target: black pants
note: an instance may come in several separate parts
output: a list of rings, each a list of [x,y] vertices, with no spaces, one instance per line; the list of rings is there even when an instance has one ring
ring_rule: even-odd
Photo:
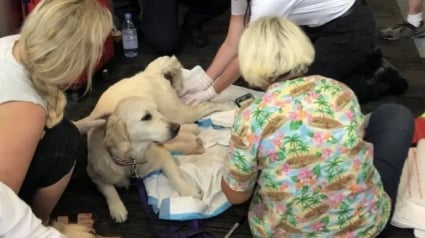
[[[375,22],[373,14],[369,7],[358,0],[348,13],[320,27],[302,27],[313,43],[316,53],[315,59],[313,63],[310,67],[307,75],[317,74],[329,77],[345,83],[355,92],[361,102],[366,96],[365,93],[366,82],[357,71],[357,68],[366,61],[367,57],[375,46]]]
[[[144,40],[151,45],[156,52],[161,55],[168,55],[176,53],[181,47],[182,42],[180,35],[180,29],[178,19],[179,0],[142,0],[143,17],[141,29],[142,31]],[[188,5],[188,10],[184,17],[183,28],[202,28],[203,24],[209,20],[220,15],[230,7],[230,0],[185,0],[187,1],[182,1]]]
[[[64,120],[52,128],[46,130],[44,135],[37,146],[35,154],[19,193],[20,198],[21,198],[28,203],[30,203],[37,189],[52,185],[65,176],[71,169],[74,165],[77,158],[82,148],[82,137],[77,129],[71,121],[63,119]]]
[[[407,108],[401,105],[393,104],[383,104],[371,113],[369,123],[365,135],[365,140],[373,144],[374,148],[374,165],[380,174],[384,189],[391,199],[391,214],[393,213],[397,195],[401,174],[409,149],[411,145],[414,131],[414,116]]]

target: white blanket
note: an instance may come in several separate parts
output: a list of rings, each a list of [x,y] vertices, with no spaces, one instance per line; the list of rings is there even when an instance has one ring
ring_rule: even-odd
[[[181,220],[204,219],[219,215],[231,206],[224,195],[221,190],[221,181],[223,164],[230,137],[230,128],[233,122],[235,110],[214,113],[203,119],[211,124],[218,125],[220,128],[210,126],[208,127],[201,127],[200,137],[203,141],[206,148],[206,153],[198,155],[175,156],[180,168],[183,172],[186,179],[202,190],[203,194],[202,199],[196,199],[192,197],[182,197],[173,189],[168,180],[162,173],[156,173],[151,175],[144,179],[145,186],[148,197],[148,202],[161,219],[172,220]],[[241,87],[232,85],[222,92],[214,101],[219,102],[233,101],[236,98],[249,92],[256,96],[262,95],[263,93]]]
[[[414,229],[415,237],[421,238],[425,238],[425,139],[420,139],[416,148],[411,148],[407,159],[404,166],[399,186],[398,196],[393,217],[392,216],[391,224],[400,228],[409,228]]]

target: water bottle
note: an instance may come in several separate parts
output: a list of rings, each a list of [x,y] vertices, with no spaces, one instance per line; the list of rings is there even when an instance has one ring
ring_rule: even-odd
[[[122,35],[123,45],[124,55],[129,58],[134,57],[138,55],[138,43],[137,30],[132,20],[132,18],[131,13],[126,13],[125,16],[125,20],[122,25]]]

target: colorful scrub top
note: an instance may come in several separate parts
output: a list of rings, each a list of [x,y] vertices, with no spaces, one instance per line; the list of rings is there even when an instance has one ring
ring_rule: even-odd
[[[345,85],[337,81],[320,76],[310,76],[272,84],[263,97],[255,100],[238,114],[233,125],[231,140],[224,172],[224,180],[234,191],[247,191],[255,188],[248,217],[253,237],[374,237],[382,231],[389,217],[390,209],[390,200],[385,192],[378,172],[373,165],[373,145],[362,140],[364,117],[354,93]]]

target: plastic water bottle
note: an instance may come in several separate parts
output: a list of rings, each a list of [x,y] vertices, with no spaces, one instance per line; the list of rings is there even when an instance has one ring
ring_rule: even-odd
[[[124,55],[129,58],[134,57],[138,55],[138,43],[137,30],[132,20],[132,18],[131,13],[126,13],[125,16],[125,20],[122,25],[122,35],[123,45]]]

